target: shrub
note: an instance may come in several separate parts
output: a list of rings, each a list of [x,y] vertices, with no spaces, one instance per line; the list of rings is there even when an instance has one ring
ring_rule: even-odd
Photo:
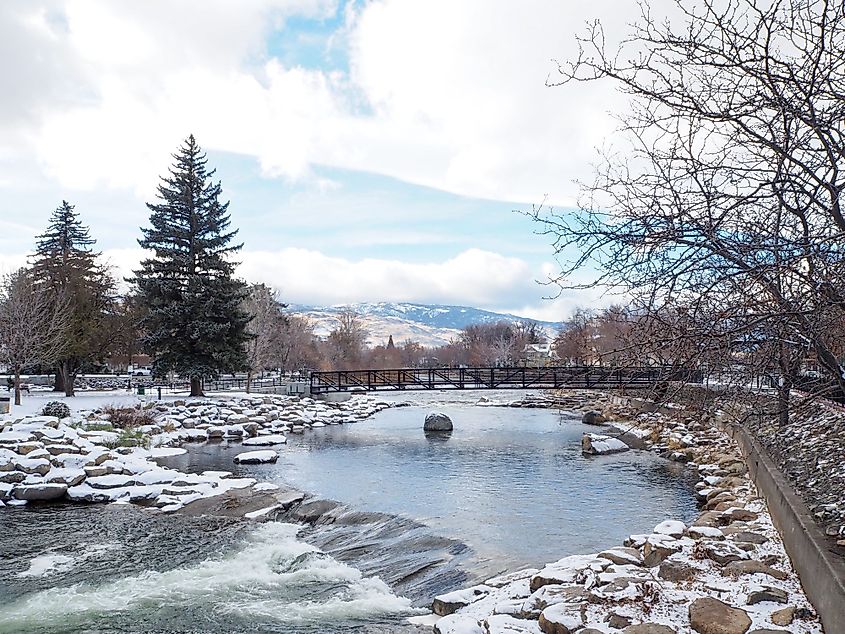
[[[141,447],[148,448],[150,443],[149,437],[144,435],[140,430],[130,429],[126,428],[121,430],[119,436],[116,440],[105,443],[105,446],[110,449],[114,449],[122,447]]]
[[[42,410],[42,415],[56,417],[61,419],[70,416],[70,409],[68,405],[60,401],[53,401],[46,403]]]
[[[114,428],[119,429],[133,428],[145,425],[150,425],[155,423],[155,415],[150,411],[134,407],[118,407],[110,405],[102,408],[102,413],[107,415],[109,421]]]

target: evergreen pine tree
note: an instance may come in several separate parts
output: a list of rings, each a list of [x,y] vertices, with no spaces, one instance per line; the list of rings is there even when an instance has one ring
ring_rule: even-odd
[[[153,251],[154,256],[143,261],[134,278],[140,298],[149,311],[143,321],[145,349],[154,356],[154,374],[161,377],[171,370],[191,380],[191,396],[202,395],[202,379],[246,369],[245,344],[250,337],[246,329],[249,318],[240,305],[246,296],[246,285],[233,277],[234,265],[228,257],[243,246],[230,244],[238,230],[229,230],[228,202],[220,203],[221,184],[212,182],[215,170],[208,170],[206,157],[191,134],[173,156],[175,161],[158,187],[159,202],[149,203],[151,228],[142,228],[143,236],[138,242],[145,249]]]
[[[58,360],[54,389],[71,397],[74,393],[74,382],[76,374],[85,363],[105,354],[108,343],[108,330],[106,326],[113,301],[114,282],[106,267],[97,262],[100,254],[91,250],[96,241],[90,237],[89,229],[81,223],[74,206],[63,200],[61,205],[52,213],[47,230],[38,237],[33,264],[33,276],[40,289],[45,290],[53,308],[59,307],[66,312],[64,335],[56,340],[61,349],[54,355]]]

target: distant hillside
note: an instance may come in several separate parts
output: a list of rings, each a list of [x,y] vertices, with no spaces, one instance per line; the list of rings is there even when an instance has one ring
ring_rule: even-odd
[[[491,323],[503,320],[514,322],[527,320],[526,318],[469,307],[459,306],[380,302],[319,307],[295,305],[289,307],[290,312],[308,317],[315,325],[317,335],[326,336],[337,324],[337,315],[345,310],[351,310],[359,314],[369,334],[368,345],[384,344],[391,334],[397,346],[407,339],[414,340],[425,346],[442,346],[457,337],[462,329],[473,324]],[[537,321],[551,336],[560,328],[558,323]]]

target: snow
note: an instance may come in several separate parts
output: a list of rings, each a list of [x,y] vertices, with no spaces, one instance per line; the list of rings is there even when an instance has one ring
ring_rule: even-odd
[[[288,441],[285,436],[280,434],[270,434],[272,435],[259,436],[252,438],[247,438],[242,441],[242,445],[247,446],[267,446],[280,444],[284,444]]]
[[[487,634],[485,630],[475,618],[463,615],[453,614],[439,619],[436,623],[437,630],[442,634]]]
[[[573,631],[581,627],[583,623],[580,613],[580,606],[564,603],[558,603],[545,608],[542,612],[542,616],[549,622],[561,625],[569,631]]]
[[[667,520],[660,523],[654,528],[653,532],[659,534],[667,535],[677,537],[682,536],[687,527],[683,522],[672,520]]]
[[[69,556],[60,554],[47,554],[33,558],[30,562],[30,566],[27,570],[18,573],[17,577],[41,577],[53,572],[66,568],[73,562],[73,558]]]
[[[266,482],[262,482],[254,485],[253,490],[257,492],[262,492],[278,490],[280,488],[278,485]]]

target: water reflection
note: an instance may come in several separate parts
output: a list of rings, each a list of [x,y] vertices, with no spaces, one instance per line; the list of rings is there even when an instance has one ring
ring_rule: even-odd
[[[450,430],[448,431],[424,431],[425,438],[428,440],[438,442],[444,442],[450,439],[452,435],[452,431]]]
[[[575,415],[535,409],[483,408],[451,403],[436,406],[456,422],[449,436],[420,433],[429,407],[412,407],[387,410],[360,424],[328,427],[290,438],[276,465],[235,466],[230,462],[234,451],[198,447],[179,459],[192,469],[223,468],[267,480],[288,483],[315,494],[360,508],[402,515],[424,522],[446,537],[466,542],[484,557],[508,567],[539,564],[566,554],[590,552],[621,542],[630,532],[644,532],[667,517],[691,520],[697,512],[690,480],[678,466],[643,450],[608,456],[584,457],[580,450],[581,434],[587,429]]]

